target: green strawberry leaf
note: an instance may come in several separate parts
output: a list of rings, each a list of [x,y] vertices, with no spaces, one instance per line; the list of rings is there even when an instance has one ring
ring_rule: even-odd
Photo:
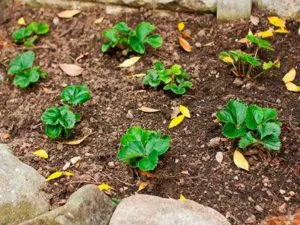
[[[33,64],[35,57],[34,53],[35,52],[29,51],[25,52],[20,54],[12,60],[11,61],[9,65],[8,75],[9,74],[15,75],[24,70],[31,68]]]
[[[252,130],[256,130],[259,125],[263,122],[264,117],[264,113],[262,108],[256,105],[250,105],[247,110],[246,117],[246,124],[248,129]]]
[[[64,88],[60,95],[62,100],[67,103],[73,105],[77,105],[82,104],[90,99],[91,99],[91,94],[89,88],[85,86],[79,85],[73,85],[69,86],[66,86],[68,87]]]
[[[29,78],[28,77],[28,73],[27,75],[24,71],[24,73],[22,73],[15,75],[13,82],[13,83],[15,86],[19,86],[21,88],[25,88],[29,86],[30,82]]]
[[[146,36],[145,43],[146,43],[150,45],[150,46],[154,48],[158,48],[162,46],[163,41],[160,35],[156,34],[152,35],[151,35],[147,37]]]
[[[45,128],[45,132],[48,137],[52,139],[56,139],[56,138],[60,137],[60,136],[62,132],[62,126],[58,125],[46,125]]]
[[[269,44],[271,43],[263,39],[257,37],[253,35],[247,35],[246,38],[252,43],[257,45],[258,47],[267,49],[272,51],[274,50],[271,44]]]
[[[32,35],[32,30],[31,30],[27,28],[22,28],[20,29],[19,29],[15,31],[12,33],[12,37],[15,43],[16,42],[21,42],[28,37]]]
[[[153,31],[155,30],[155,26],[148,22],[142,22],[138,24],[135,29],[136,33],[136,37],[142,42],[143,42],[147,35],[148,35]]]
[[[255,137],[254,138],[251,132],[247,132],[247,134],[240,139],[239,142],[238,146],[243,149],[255,143],[257,143],[257,141]]]
[[[120,22],[114,25],[114,29],[115,29],[119,32],[124,33],[126,34],[130,32],[131,29],[129,28],[125,22]]]
[[[230,123],[226,123],[224,126],[222,133],[224,136],[230,139],[232,139],[244,136],[246,133],[246,126],[237,127],[235,124]]]
[[[140,170],[145,171],[149,171],[154,170],[158,163],[158,152],[154,151],[153,151],[146,157],[145,157],[139,161],[137,165]]]
[[[145,46],[143,42],[139,40],[136,36],[131,36],[129,39],[129,44],[134,51],[140,54],[144,54],[145,52]]]
[[[274,150],[276,151],[280,150],[281,144],[279,137],[277,136],[271,135],[267,135],[269,136],[264,137],[262,141],[264,147],[270,150]]]

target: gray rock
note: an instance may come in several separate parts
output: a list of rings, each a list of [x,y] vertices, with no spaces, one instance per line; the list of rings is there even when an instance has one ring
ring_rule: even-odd
[[[264,9],[265,9],[280,16],[280,17],[287,18],[300,19],[300,1],[298,0],[254,0],[254,1],[258,6],[259,8]]]
[[[12,224],[16,224],[21,221],[32,218],[46,211],[50,208],[46,194],[40,190],[45,181],[44,177],[39,174],[36,170],[18,160],[9,150],[7,146],[3,144],[0,144],[0,157],[1,161],[0,166],[0,225]]]
[[[206,207],[190,200],[183,201],[181,200],[167,199],[154,196],[137,194],[136,195],[123,199],[116,209],[110,221],[109,225],[180,225],[230,225],[226,218],[212,208]]]
[[[246,19],[250,17],[251,13],[252,4],[252,0],[238,0],[240,1],[232,0],[218,0],[217,9],[217,19],[220,21],[228,21],[240,19]]]
[[[110,198],[103,193],[97,186],[93,185],[86,185],[71,195],[69,199],[65,205],[35,218],[31,220],[24,222],[18,225],[106,225],[108,224],[112,214],[115,207],[113,203]]]

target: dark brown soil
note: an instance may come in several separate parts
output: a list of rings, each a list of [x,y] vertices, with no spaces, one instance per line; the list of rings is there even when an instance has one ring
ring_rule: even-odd
[[[65,177],[49,182],[47,189],[49,193],[54,207],[64,203],[68,196],[86,183],[107,183],[113,187],[112,197],[123,198],[136,193],[138,176],[126,166],[116,160],[121,135],[132,125],[140,125],[145,128],[159,130],[172,136],[172,147],[160,160],[159,166],[154,172],[155,178],[150,179],[150,186],[141,192],[144,193],[177,199],[181,193],[187,198],[214,208],[227,216],[233,224],[244,224],[247,218],[253,214],[258,221],[269,215],[294,212],[299,204],[299,181],[300,115],[300,94],[287,91],[281,79],[292,67],[296,68],[298,75],[296,82],[300,85],[300,37],[297,32],[300,24],[295,21],[287,21],[287,27],[290,33],[286,35],[279,34],[269,39],[277,51],[271,53],[261,52],[260,57],[265,60],[280,57],[281,68],[267,73],[241,87],[233,84],[235,77],[230,73],[230,68],[218,59],[218,53],[223,50],[238,48],[244,46],[235,41],[245,36],[250,28],[254,31],[268,29],[267,16],[259,12],[260,22],[258,28],[247,21],[223,24],[218,24],[214,15],[200,15],[173,13],[164,13],[141,9],[139,13],[129,14],[108,15],[102,10],[86,11],[71,19],[61,19],[56,27],[52,21],[59,9],[34,9],[18,7],[12,7],[9,22],[0,26],[2,42],[10,42],[10,35],[18,26],[16,20],[22,16],[28,21],[46,20],[51,26],[50,34],[40,39],[35,51],[37,58],[36,62],[49,73],[45,80],[30,88],[23,90],[14,87],[5,72],[10,60],[25,48],[12,44],[1,48],[0,59],[0,72],[4,77],[0,91],[0,133],[9,133],[10,137],[1,141],[8,144],[22,161],[34,167],[45,177],[54,171],[61,170],[65,163],[75,156],[83,157],[78,165],[67,170],[74,172],[74,177]],[[208,147],[207,143],[214,137],[221,137],[221,126],[215,122],[214,112],[226,104],[229,98],[238,98],[250,103],[276,108],[283,123],[282,136],[282,150],[278,153],[269,153],[259,148],[246,150],[251,167],[249,172],[238,169],[233,163],[232,154],[236,146],[234,142],[223,141],[215,147]],[[94,132],[82,144],[74,146],[65,145],[60,141],[51,141],[44,134],[40,116],[47,107],[59,104],[59,93],[65,85],[80,83],[88,85],[93,92],[93,99],[78,109],[82,114],[82,120],[73,132],[77,139],[90,131]],[[156,51],[151,50],[134,66],[128,69],[121,69],[116,66],[126,59],[120,52],[109,54],[100,54],[101,31],[121,20],[125,20],[131,27],[141,21],[146,20],[156,24],[158,31],[164,38],[164,46]],[[128,79],[127,75],[144,72],[151,67],[152,61],[160,59],[169,65],[179,63],[192,75],[193,87],[187,94],[181,97],[175,97],[164,92],[144,88],[140,79]],[[187,53],[182,50],[177,41],[177,25],[178,21],[184,21],[193,38],[193,53]],[[181,104],[188,106],[192,114],[192,119],[186,119],[179,127],[168,129],[172,107]],[[78,64],[86,70],[79,77],[69,77],[58,68],[59,63],[74,63],[79,56]],[[50,157],[45,161],[33,156],[32,152],[40,148],[46,149]],[[149,114],[138,111],[141,105],[161,109],[161,112]],[[218,151],[224,152],[224,160],[220,165],[214,157]],[[94,24],[95,19],[105,17],[100,25]],[[132,110],[133,118],[126,118],[128,110]],[[213,42],[212,46],[204,47],[209,42]],[[114,166],[108,166],[108,162],[113,162]],[[286,210],[282,205],[286,202]]]

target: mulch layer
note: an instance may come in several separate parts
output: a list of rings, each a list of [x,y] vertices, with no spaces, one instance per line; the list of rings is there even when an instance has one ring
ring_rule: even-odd
[[[64,177],[50,182],[45,189],[50,194],[53,207],[64,204],[70,195],[83,185],[89,183],[97,184],[106,183],[114,188],[110,196],[120,199],[133,194],[137,191],[137,181],[149,179],[150,184],[142,193],[178,199],[180,194],[199,203],[214,208],[223,214],[234,224],[244,224],[248,217],[256,218],[256,223],[267,216],[294,213],[299,205],[299,176],[300,168],[299,159],[300,137],[300,94],[287,91],[281,79],[293,66],[299,75],[294,82],[300,84],[300,37],[298,33],[299,22],[287,20],[288,34],[278,34],[268,39],[275,48],[274,52],[261,51],[260,56],[263,60],[280,58],[281,67],[271,71],[241,86],[234,84],[235,77],[230,71],[230,67],[219,60],[217,55],[221,51],[231,49],[244,49],[245,45],[235,42],[247,35],[249,28],[254,32],[268,29],[267,16],[260,12],[253,13],[260,18],[259,26],[254,26],[248,21],[218,24],[215,15],[209,14],[200,15],[140,9],[137,13],[106,14],[104,10],[83,11],[74,18],[54,20],[60,9],[36,9],[13,5],[8,23],[0,25],[0,40],[9,42],[9,46],[0,47],[0,74],[4,77],[0,91],[0,133],[9,133],[1,141],[8,144],[16,155],[24,162],[33,167],[46,177],[53,172],[60,170],[72,157],[81,156],[81,161],[67,170],[75,174],[71,177]],[[280,152],[269,152],[258,147],[246,149],[245,154],[251,166],[248,172],[237,168],[231,158],[237,143],[223,139],[211,148],[207,145],[212,138],[222,137],[220,124],[216,123],[214,113],[226,104],[227,99],[236,98],[263,106],[276,108],[283,123],[281,136],[282,148]],[[158,130],[172,136],[172,148],[160,159],[160,163],[154,172],[155,178],[146,178],[116,160],[120,137],[131,125],[139,125],[148,129]],[[80,138],[89,132],[93,133],[80,145],[66,145],[60,140],[56,141],[50,140],[44,134],[40,116],[47,107],[60,104],[59,94],[63,87],[72,84],[87,84],[92,91],[93,99],[76,109],[82,114],[82,120],[74,130],[74,138]],[[116,67],[127,58],[120,50],[105,55],[100,52],[101,32],[121,20],[126,21],[131,27],[144,20],[154,23],[165,41],[161,49],[148,51],[133,67],[120,69]],[[18,28],[17,19],[23,17],[28,21],[47,21],[52,29],[49,34],[39,40],[37,46],[33,49],[36,55],[36,64],[41,66],[48,74],[46,79],[27,89],[22,90],[13,86],[10,78],[6,73],[9,61],[26,48],[11,43],[10,34]],[[143,87],[141,78],[128,79],[127,75],[143,73],[151,67],[153,60],[163,60],[168,66],[179,62],[192,77],[193,87],[183,97],[177,97],[163,91]],[[172,108],[181,104],[187,106],[193,116],[174,129],[168,129]],[[193,46],[193,53],[187,53],[179,46],[177,25],[178,21],[184,21],[187,29],[193,38],[190,42]],[[85,69],[81,76],[70,77],[59,69],[59,63],[76,63]],[[46,149],[50,157],[45,160],[35,157],[32,152],[41,148]],[[162,110],[156,113],[145,113],[138,110],[142,105]],[[214,157],[219,150],[225,155],[223,161],[220,165]],[[94,20],[104,16],[102,23],[94,25]]]

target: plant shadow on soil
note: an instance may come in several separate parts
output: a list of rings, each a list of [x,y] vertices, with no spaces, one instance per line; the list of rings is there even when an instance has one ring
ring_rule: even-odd
[[[51,47],[35,49],[36,61],[48,74],[47,78],[31,88],[23,90],[14,87],[6,74],[0,90],[0,133],[10,133],[10,138],[4,140],[21,160],[35,168],[44,176],[61,169],[67,161],[76,156],[82,156],[80,163],[68,169],[75,173],[71,178],[64,177],[51,182],[46,189],[50,194],[53,207],[63,204],[69,195],[86,183],[107,183],[113,187],[112,197],[121,198],[135,194],[137,179],[129,168],[117,161],[116,156],[121,135],[132,125],[139,125],[148,129],[159,130],[172,137],[172,147],[160,160],[159,166],[154,172],[156,178],[150,179],[150,185],[142,193],[178,199],[181,193],[189,199],[214,208],[227,216],[233,224],[242,224],[253,213],[259,221],[267,216],[280,214],[277,208],[286,202],[289,213],[295,211],[299,202],[299,196],[291,194],[299,188],[297,177],[299,173],[300,119],[299,94],[287,91],[281,79],[286,72],[300,64],[300,47],[298,31],[299,23],[292,21],[286,22],[290,34],[284,35],[279,34],[269,39],[275,48],[275,52],[264,54],[260,57],[265,60],[280,58],[282,68],[273,70],[242,87],[233,84],[235,77],[230,72],[230,68],[218,59],[218,53],[224,50],[241,48],[242,44],[237,43],[236,39],[244,38],[250,28],[254,32],[268,29],[267,16],[260,12],[255,12],[261,19],[259,26],[252,25],[247,21],[223,24],[218,24],[214,15],[197,15],[171,12],[167,14],[140,8],[140,13],[130,14],[106,15],[104,10],[84,11],[74,18],[68,19],[60,19],[57,27],[51,22],[60,9],[32,9],[19,6],[11,8],[10,18],[9,22],[0,26],[0,37],[4,40],[10,42],[10,35],[18,26],[16,22],[18,18],[23,17],[28,21],[46,21],[51,25],[50,34],[40,39],[37,45]],[[272,107],[279,110],[279,117],[283,122],[282,137],[282,151],[270,154],[259,148],[246,150],[251,167],[249,172],[238,169],[233,163],[232,156],[236,143],[223,141],[215,147],[207,147],[210,138],[221,137],[221,126],[214,122],[214,113],[223,106],[231,98],[237,98],[266,107]],[[40,118],[43,111],[48,107],[59,103],[59,94],[64,86],[79,83],[88,85],[93,93],[93,99],[78,109],[82,114],[82,120],[74,131],[76,139],[90,131],[94,132],[82,144],[75,146],[64,145],[59,141],[50,141],[44,134]],[[147,54],[131,68],[121,69],[116,66],[126,59],[119,51],[114,54],[100,54],[101,31],[121,20],[125,20],[130,26],[134,26],[139,22],[144,20],[154,23],[164,40],[163,47],[158,50],[148,50]],[[160,90],[145,89],[140,79],[128,79],[126,75],[145,72],[152,64],[152,60],[162,60],[168,65],[179,63],[192,76],[193,88],[179,99]],[[173,107],[180,104],[188,106],[193,116],[174,129],[167,129]],[[186,53],[180,48],[177,38],[178,34],[177,25],[178,21],[184,21],[192,36],[193,53]],[[10,59],[20,52],[23,47],[12,44],[8,47],[2,48],[0,54],[1,70],[8,66]],[[77,77],[69,77],[59,69],[58,64],[76,62],[85,69],[82,75]],[[40,148],[46,149],[50,157],[46,160],[37,159],[31,152]],[[149,114],[137,110],[142,105],[160,109],[160,112]],[[224,152],[224,160],[220,166],[214,157],[218,151]],[[103,23],[95,25],[93,21],[104,16]],[[133,118],[126,118],[128,110],[132,110]],[[260,212],[254,208],[259,204],[264,210]],[[195,42],[201,43],[202,47],[196,49]],[[202,46],[213,41],[213,45],[208,47]],[[296,82],[300,83],[299,75]]]

